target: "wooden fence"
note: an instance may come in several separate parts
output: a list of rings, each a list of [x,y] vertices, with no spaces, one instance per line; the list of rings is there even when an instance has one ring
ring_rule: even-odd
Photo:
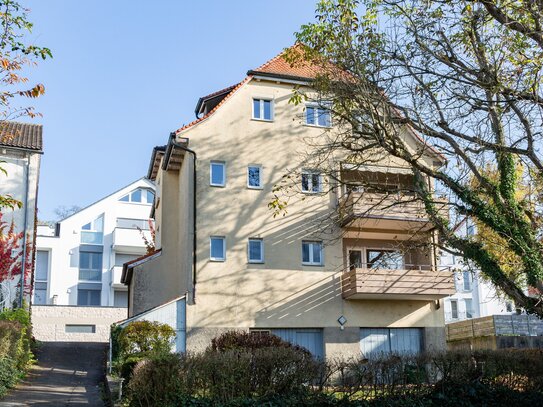
[[[532,315],[495,315],[491,316],[471,319],[463,321],[451,323],[446,326],[446,335],[447,341],[455,341],[488,336],[543,336],[543,321],[537,317]]]

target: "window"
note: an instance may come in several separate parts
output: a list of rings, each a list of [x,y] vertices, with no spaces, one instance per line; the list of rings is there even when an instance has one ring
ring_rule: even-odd
[[[101,289],[77,289],[77,306],[100,306]]]
[[[331,127],[331,114],[330,109],[321,105],[315,105],[311,104],[306,106],[306,123],[307,125],[323,127]]]
[[[88,223],[82,226],[81,235],[81,243],[86,244],[101,245],[103,242],[103,216],[100,217],[91,222]]]
[[[102,275],[102,253],[80,251],[79,256],[79,280],[92,281],[101,281]]]
[[[416,354],[421,352],[423,348],[422,332],[422,328],[361,328],[360,333],[360,345],[362,353],[365,358],[378,357],[383,354],[387,353],[410,354]]]
[[[396,270],[404,268],[403,254],[401,252],[392,250],[372,249],[366,249],[366,257],[367,267],[370,269],[381,269]]]
[[[121,267],[126,263],[136,259],[141,256],[137,255],[119,253],[115,253],[115,266],[121,266]]]
[[[250,165],[252,166],[248,166],[247,173],[247,184],[248,188],[257,189],[261,189],[262,187],[261,174],[261,166],[257,165]]]
[[[309,193],[317,193],[321,192],[321,174],[315,171],[303,171],[301,176],[302,186],[302,192]]]
[[[213,261],[225,261],[225,237],[213,236],[210,239],[210,259]]]
[[[84,325],[66,324],[65,327],[65,333],[95,333],[96,331],[96,326],[94,325]]]
[[[513,304],[511,302],[507,302],[506,305],[506,312],[513,312]]]
[[[360,250],[349,250],[349,266],[350,270],[352,270],[356,268],[362,268],[362,251]]]
[[[273,104],[272,100],[260,99],[253,99],[253,119],[268,121],[273,121]]]
[[[143,188],[139,188],[120,198],[119,201],[124,202],[151,204],[153,203],[155,195],[153,191],[149,189]]]
[[[463,271],[462,276],[463,274],[463,290],[466,291],[471,291],[471,273],[468,271]]]
[[[302,241],[302,263],[305,265],[323,265],[322,252],[322,242],[308,241]]]
[[[114,307],[128,307],[128,291],[124,290],[114,290]]]
[[[457,300],[452,300],[450,301],[451,309],[451,318],[454,319],[458,319],[458,304]]]
[[[36,281],[34,282],[33,303],[35,305],[46,305],[47,303],[47,282],[40,282]]]
[[[249,263],[263,263],[264,259],[263,240],[256,238],[250,238],[248,242],[248,259]]]
[[[469,319],[473,318],[473,312],[472,303],[472,299],[465,299],[466,317],[467,318]]]
[[[49,257],[49,251],[37,250],[36,254],[35,273],[35,281],[47,281],[48,277]]]
[[[225,163],[223,162],[212,161],[210,164],[210,186],[216,186],[225,187]]]

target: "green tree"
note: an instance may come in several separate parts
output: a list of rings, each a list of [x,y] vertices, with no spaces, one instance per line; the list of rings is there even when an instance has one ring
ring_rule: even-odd
[[[18,1],[10,0],[0,0],[0,82],[1,86],[0,95],[0,130],[2,130],[3,122],[24,116],[33,117],[40,115],[30,106],[20,106],[15,102],[20,98],[37,98],[45,92],[43,84],[28,85],[29,79],[22,73],[25,69],[36,65],[37,61],[52,57],[51,51],[47,48],[27,43],[26,36],[31,32],[33,25],[28,19],[28,11]],[[7,208],[13,209],[23,204],[9,195],[0,195],[0,210]],[[18,135],[2,131],[3,136],[0,136],[0,143],[5,142]],[[1,167],[2,162],[0,162],[0,171],[2,176],[7,176],[5,169]]]
[[[526,285],[540,288],[543,277],[542,213],[541,186],[543,179],[543,96],[541,79],[543,60],[543,2],[520,0],[516,2],[493,0],[482,1],[356,0],[322,0],[317,5],[315,22],[302,26],[296,36],[301,45],[286,52],[291,64],[310,62],[319,67],[319,74],[312,84],[313,92],[296,89],[292,99],[295,104],[306,98],[325,103],[332,109],[334,128],[323,133],[320,139],[312,142],[313,150],[309,159],[331,178],[341,183],[328,164],[330,157],[347,156],[352,163],[372,162],[378,156],[392,156],[410,166],[415,178],[414,191],[441,237],[440,246],[471,261],[502,291],[527,311],[543,317],[543,300],[525,294]],[[459,222],[467,217],[477,224],[482,231],[499,239],[499,244],[518,259],[516,274],[522,278],[512,278],[506,266],[489,243],[477,238],[458,235],[456,228]],[[432,179],[438,191],[447,195],[450,202],[450,216],[443,216],[428,179]],[[437,165],[425,159],[428,151],[448,159],[446,165]],[[408,142],[414,138],[419,138],[416,148]],[[526,188],[527,194],[517,194],[518,188]],[[494,175],[481,170],[490,166]]]

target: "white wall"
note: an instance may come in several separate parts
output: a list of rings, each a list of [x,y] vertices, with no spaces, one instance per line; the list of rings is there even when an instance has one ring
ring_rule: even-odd
[[[8,194],[23,203],[23,208],[13,210],[3,209],[3,220],[9,223],[13,220],[16,227],[16,232],[20,232],[24,230],[25,216],[27,221],[26,234],[27,238],[31,244],[34,237],[35,218],[37,198],[37,187],[39,178],[40,154],[35,152],[31,152],[4,147],[0,147],[0,167],[7,171],[7,176],[0,173],[0,195],[4,195]],[[16,299],[15,287],[20,279],[18,277],[10,283],[2,283],[4,298],[9,291],[10,299],[6,299],[6,303],[9,303]],[[31,252],[28,256],[32,256]]]
[[[101,307],[52,306],[39,306],[33,305],[32,311],[33,335],[37,340],[46,342],[55,341],[78,342],[109,342],[110,328],[113,323],[118,322],[126,318],[127,314],[127,308]],[[85,333],[71,332],[67,332],[66,325],[70,326],[83,326],[87,328],[94,327],[94,332]]]
[[[37,250],[49,250],[49,276],[48,281],[47,304],[66,305],[77,305],[77,289],[79,282],[79,247],[81,243],[81,227],[103,215],[104,223],[101,306],[114,306],[113,268],[115,263],[115,251],[113,247],[117,218],[142,219],[149,219],[152,204],[119,202],[119,199],[128,193],[140,187],[154,190],[154,184],[146,179],[141,179],[85,208],[60,222],[60,236],[51,235],[51,231],[41,227],[37,239]],[[146,249],[138,230],[132,229],[131,247],[124,247],[122,253],[129,252],[133,255],[138,256],[145,254]],[[117,287],[116,289],[127,289],[124,287]]]

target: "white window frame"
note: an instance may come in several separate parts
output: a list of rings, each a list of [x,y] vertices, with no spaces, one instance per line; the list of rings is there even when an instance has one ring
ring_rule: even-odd
[[[210,186],[217,187],[225,187],[226,183],[226,163],[223,161],[212,160],[210,163],[209,169],[210,173]],[[221,165],[223,168],[223,172],[222,183],[214,183],[213,180],[213,165]]]
[[[315,170],[306,169],[302,170],[300,182],[301,182],[301,190],[303,193],[310,194],[317,194],[322,193],[323,180],[322,173]],[[318,185],[318,189],[317,191],[313,191],[313,175],[318,175],[319,182]],[[304,175],[308,175],[310,176],[308,182],[308,190],[304,190],[303,183],[303,177]]]
[[[254,120],[268,122],[273,122],[274,120],[274,102],[273,98],[265,97],[253,97],[252,100],[252,119]],[[270,103],[270,119],[266,119],[263,117],[264,113],[264,101],[269,101]],[[261,115],[261,117],[256,117],[255,112],[255,101],[259,101],[259,107]]]
[[[314,240],[302,240],[301,251],[301,253],[302,265],[311,266],[323,266],[324,264],[324,251],[322,241]],[[320,245],[320,253],[321,251],[320,259],[321,257],[320,262],[314,262],[313,257],[313,245],[316,244]],[[304,244],[308,244],[310,245],[309,256],[309,262],[304,262],[303,257],[303,248]]]
[[[223,236],[213,235],[215,236],[210,236],[209,247],[210,253],[209,251],[210,260],[216,262],[224,262],[226,259],[226,238],[227,237]],[[212,254],[212,240],[215,239],[222,239],[223,246],[222,250],[223,254],[223,257],[213,257]]]
[[[450,300],[451,314],[451,319],[455,320],[459,319],[459,310],[458,306],[459,304],[457,299],[452,299]],[[454,311],[453,304],[454,303],[456,308]],[[456,316],[455,317],[454,312],[456,312]]]
[[[251,164],[247,166],[247,188],[252,189],[263,189],[262,176],[262,165],[256,164]],[[249,183],[250,180],[249,173],[250,168],[258,168],[259,170],[259,186],[251,186]]]
[[[332,121],[332,116],[330,107],[325,107],[331,103],[319,103],[313,102],[311,103],[306,103],[305,106],[304,119],[304,123],[306,126],[322,128],[331,128],[333,124]],[[319,110],[328,110],[329,114],[329,126],[319,125],[318,122],[319,114]],[[307,108],[309,107],[315,109],[314,119],[313,123],[309,123],[308,121]]]
[[[368,257],[369,251],[378,251],[393,252],[400,253],[402,257],[402,268],[398,269],[390,269],[393,270],[404,270],[407,268],[406,264],[406,253],[402,253],[401,251],[384,247],[371,246],[367,247],[364,247],[363,252],[364,259],[363,257],[363,259],[367,269],[370,270],[369,265]]]
[[[260,264],[264,263],[264,243],[262,238],[250,238],[248,239],[247,248],[247,253],[248,263],[255,264]],[[256,241],[260,242],[261,251],[261,258],[259,259],[251,259],[250,254],[250,245],[251,241]]]

